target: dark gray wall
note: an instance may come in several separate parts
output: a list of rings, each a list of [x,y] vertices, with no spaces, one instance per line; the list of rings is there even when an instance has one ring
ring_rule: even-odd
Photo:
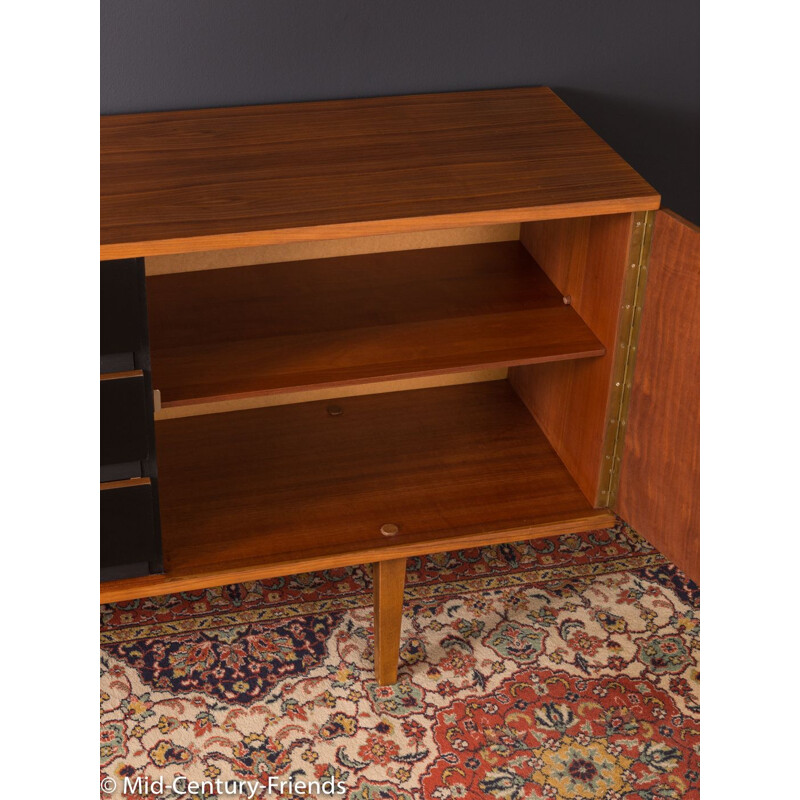
[[[107,114],[219,106],[548,84],[663,194],[663,204],[699,223],[699,3],[693,0],[352,0],[101,0],[101,112]]]

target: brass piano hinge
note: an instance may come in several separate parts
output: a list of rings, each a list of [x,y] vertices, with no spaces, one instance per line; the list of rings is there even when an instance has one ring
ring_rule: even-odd
[[[649,254],[655,216],[655,211],[633,213],[633,226],[624,286],[617,347],[620,351],[615,361],[609,417],[606,431],[600,503],[610,508],[615,504],[619,485],[620,468],[626,429],[647,278]]]

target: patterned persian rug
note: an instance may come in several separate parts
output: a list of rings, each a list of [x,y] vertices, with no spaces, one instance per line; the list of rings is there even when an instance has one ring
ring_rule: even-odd
[[[697,586],[621,521],[614,529],[409,559],[399,681],[394,687],[379,687],[373,679],[370,567],[341,569],[104,606],[102,610],[101,777],[117,785],[111,796],[179,798],[308,797],[328,788],[354,800],[446,798],[558,798],[647,800],[699,797],[699,603]]]

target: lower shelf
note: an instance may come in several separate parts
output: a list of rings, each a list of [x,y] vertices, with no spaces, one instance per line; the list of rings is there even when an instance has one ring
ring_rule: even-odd
[[[507,381],[444,387],[178,419],[160,422],[156,425],[165,574],[103,583],[100,601],[108,602],[308,571],[597,528],[613,524],[614,515],[589,504]],[[399,528],[394,536],[383,535],[381,527],[388,524]]]

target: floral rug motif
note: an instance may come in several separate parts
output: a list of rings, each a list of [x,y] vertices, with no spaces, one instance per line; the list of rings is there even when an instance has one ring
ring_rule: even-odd
[[[218,799],[249,796],[245,782],[261,782],[255,797],[317,797],[298,781],[339,782],[352,800],[502,799],[667,800],[699,797],[699,593],[695,584],[621,521],[612,529],[409,559],[399,678],[396,686],[379,687],[373,679],[371,571],[366,565],[103,606],[101,630],[101,777],[118,787],[104,796]],[[267,791],[269,777],[286,781],[283,791]]]

